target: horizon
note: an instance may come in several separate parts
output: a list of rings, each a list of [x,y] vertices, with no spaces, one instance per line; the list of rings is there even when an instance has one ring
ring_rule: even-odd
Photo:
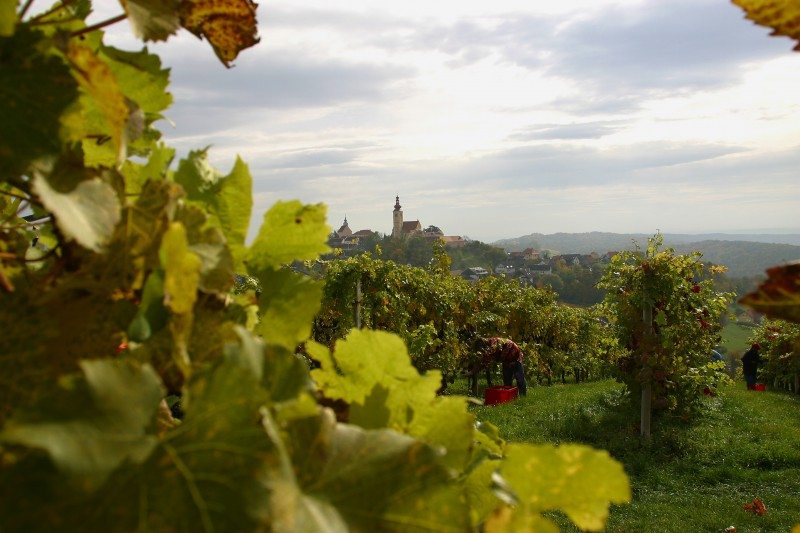
[[[176,104],[165,113],[174,126],[163,125],[166,140],[184,154],[191,147],[211,145],[211,161],[226,173],[238,153],[251,166],[255,206],[251,228],[258,227],[265,210],[280,198],[329,204],[329,224],[337,229],[345,213],[358,229],[390,230],[393,199],[399,193],[407,218],[486,242],[510,236],[512,227],[527,233],[577,232],[601,228],[610,232],[735,233],[747,225],[796,232],[800,193],[797,187],[800,164],[800,56],[787,38],[768,37],[769,30],[749,22],[737,6],[716,0],[565,0],[559,3],[517,0],[410,2],[378,5],[367,0],[277,0],[258,6],[260,44],[242,53],[227,73],[211,52],[185,31],[168,43],[150,45],[171,69]],[[124,22],[108,29],[108,41],[124,47],[139,46]],[[116,14],[118,6],[101,5],[94,19]]]

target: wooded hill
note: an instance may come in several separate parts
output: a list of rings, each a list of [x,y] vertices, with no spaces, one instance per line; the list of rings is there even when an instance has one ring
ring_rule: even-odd
[[[762,275],[765,269],[774,265],[800,259],[800,234],[774,235],[713,234],[697,235],[675,234],[664,234],[665,245],[673,247],[681,253],[697,250],[702,251],[704,260],[727,266],[731,277],[745,277]],[[615,251],[633,249],[636,245],[645,246],[649,235],[643,234],[622,234],[599,232],[588,233],[559,233],[547,235],[536,233],[516,238],[502,240],[492,243],[509,251],[516,251],[528,248],[555,250],[561,253],[583,253]]]

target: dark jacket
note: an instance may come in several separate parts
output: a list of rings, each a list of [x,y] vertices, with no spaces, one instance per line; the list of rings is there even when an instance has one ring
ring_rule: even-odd
[[[743,373],[752,375],[756,373],[758,365],[761,361],[761,357],[758,348],[751,347],[741,358],[743,365]]]

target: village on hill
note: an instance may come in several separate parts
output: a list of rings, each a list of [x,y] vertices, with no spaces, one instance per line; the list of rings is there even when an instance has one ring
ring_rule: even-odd
[[[458,235],[446,235],[441,228],[432,224],[424,228],[420,220],[405,220],[399,197],[397,195],[392,214],[392,233],[384,233],[370,229],[361,229],[353,232],[346,215],[340,227],[329,235],[328,244],[335,252],[333,256],[348,257],[371,251],[379,244],[396,243],[407,244],[412,241],[421,241],[431,247],[434,241],[442,242],[449,254],[454,255],[456,250],[465,251],[469,248],[481,249],[482,253],[474,265],[455,265],[451,273],[473,281],[495,274],[517,278],[525,285],[541,285],[541,275],[551,274],[558,268],[583,267],[590,272],[598,269],[592,268],[599,263],[607,263],[616,252],[581,254],[561,254],[548,250],[537,250],[529,247],[521,251],[506,252],[503,248],[468,239]],[[415,260],[405,259],[405,263],[416,264]]]

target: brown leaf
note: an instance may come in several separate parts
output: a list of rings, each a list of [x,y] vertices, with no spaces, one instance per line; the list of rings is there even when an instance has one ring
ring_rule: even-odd
[[[240,51],[250,47],[259,42],[257,34],[256,17],[257,4],[251,0],[184,0],[181,5],[180,13],[182,26],[200,38],[206,37],[220,60],[227,66],[235,59]]]
[[[771,318],[777,318],[793,322],[800,323],[800,260],[786,265],[773,267],[767,270],[768,279],[760,285],[756,291],[746,295],[740,300],[741,304],[748,306],[762,313]]]
[[[800,51],[800,3],[796,0],[732,0],[734,4],[742,8],[746,13],[746,17],[756,23],[773,29],[771,35],[786,36],[799,41],[793,50]]]

